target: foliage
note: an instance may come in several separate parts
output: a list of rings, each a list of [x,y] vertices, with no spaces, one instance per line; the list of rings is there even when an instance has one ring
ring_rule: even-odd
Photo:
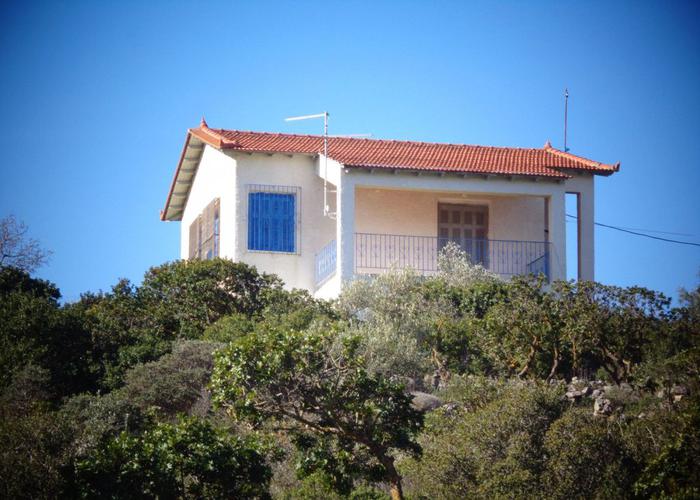
[[[652,345],[663,336],[664,321],[668,315],[669,300],[662,294],[639,287],[623,288],[582,281],[567,283],[560,282],[556,285],[562,307],[562,314],[564,326],[564,335],[571,347],[572,365],[576,367],[582,355],[588,355],[607,372],[615,383],[625,382],[631,380],[633,367],[641,361]]]
[[[91,344],[89,334],[83,327],[79,318],[70,311],[60,308],[58,302],[60,294],[55,285],[45,281],[32,278],[25,272],[15,268],[0,267],[0,389],[11,383],[13,377],[29,363],[49,370],[51,391],[55,399],[92,388],[94,384],[91,361]]]
[[[241,313],[249,316],[258,312],[264,307],[263,296],[267,289],[281,286],[279,280],[269,275],[258,273],[254,267],[224,259],[213,259],[204,261],[194,260],[169,263],[150,269],[146,274],[142,284],[138,291],[138,297],[147,304],[150,324],[169,338],[200,338],[206,327],[214,323],[221,317],[234,313]]]
[[[64,482],[63,471],[66,462],[64,456],[70,442],[70,436],[62,422],[44,405],[38,404],[24,407],[21,411],[7,406],[7,401],[3,401],[0,411],[0,498],[15,499],[33,499],[56,498],[61,490]]]
[[[306,457],[306,472],[321,470],[337,478],[333,484],[342,490],[349,484],[347,477],[364,477],[371,481],[386,480],[391,484],[395,495],[400,495],[400,477],[395,469],[393,453],[397,451],[419,454],[421,449],[414,440],[422,425],[422,415],[411,407],[411,399],[403,392],[402,387],[379,374],[368,373],[360,353],[360,338],[356,336],[340,336],[333,330],[317,330],[297,331],[272,328],[240,339],[217,352],[212,384],[215,402],[225,407],[233,417],[257,425],[267,420],[274,420],[297,436],[296,443]]]
[[[210,378],[213,366],[213,352],[218,346],[209,342],[197,341],[181,341],[174,344],[172,352],[164,355],[156,361],[135,366],[126,373],[124,386],[120,391],[120,395],[143,410],[154,410],[166,416],[174,416],[179,413],[188,413],[196,401],[202,397]]]
[[[423,292],[423,280],[410,270],[394,270],[370,280],[357,279],[344,289],[338,301],[337,307],[341,314],[351,325],[355,333],[363,338],[362,353],[367,363],[367,368],[370,372],[390,376],[421,377],[430,367],[430,353],[423,345],[424,339],[430,335],[433,317],[440,314],[441,304],[437,301],[428,300]]]
[[[652,457],[634,486],[635,493],[641,497],[662,498],[666,497],[690,499],[700,497],[700,470],[697,463],[697,459],[700,454],[700,406],[697,397],[685,410],[671,439],[667,440],[659,453]]]
[[[76,488],[79,495],[84,497],[129,498],[267,498],[267,486],[271,475],[269,466],[265,463],[264,450],[253,438],[232,437],[195,418],[185,418],[175,424],[161,423],[145,431],[142,435],[134,436],[125,432],[104,444],[76,463]]]
[[[110,293],[86,294],[74,308],[80,311],[86,327],[92,334],[95,353],[102,369],[101,386],[108,391],[122,386],[126,370],[138,364],[153,361],[170,351],[173,342],[179,339],[201,339],[208,327],[212,328],[208,336],[216,335],[216,322],[232,315],[250,320],[264,309],[267,303],[264,297],[267,292],[281,287],[278,279],[270,276],[258,274],[255,268],[223,259],[204,261],[179,261],[152,268],[146,274],[141,286],[137,287],[126,280],[120,280]]]
[[[593,498],[600,499],[625,497],[632,486],[634,475],[635,465],[621,441],[619,426],[607,420],[594,417],[589,408],[577,408],[569,411],[552,425],[547,433],[544,445],[544,451],[548,457],[547,466],[542,476],[543,487],[549,497],[561,499],[576,498]]]
[[[60,421],[64,422],[70,437],[70,444],[66,447],[66,451],[72,458],[86,456],[106,441],[116,438],[121,432],[137,433],[141,432],[153,422],[152,416],[144,412],[137,406],[116,392],[103,395],[82,394],[67,400],[57,413],[56,418]]]
[[[441,254],[439,275],[427,278],[396,270],[369,280],[357,280],[345,289],[337,302],[319,301],[303,290],[285,291],[276,277],[258,274],[253,267],[222,260],[171,263],[151,269],[140,286],[121,279],[108,293],[84,294],[78,303],[61,305],[59,288],[17,267],[0,266],[0,498],[143,497],[194,497],[369,498],[401,497],[403,485],[415,498],[612,497],[692,498],[700,495],[697,461],[700,444],[700,288],[681,292],[680,306],[673,308],[663,295],[638,287],[623,288],[583,282],[546,283],[533,277],[504,282],[471,264],[457,247]],[[606,417],[593,416],[593,399],[563,396],[565,383],[555,380],[599,369],[615,386],[602,388],[614,411]],[[432,371],[444,406],[423,416],[412,408],[407,386]],[[211,411],[212,390],[220,409]]]
[[[497,282],[499,278],[480,264],[471,262],[469,255],[457,243],[450,241],[442,248],[438,257],[438,279],[449,286],[463,288],[468,288],[476,284]]]
[[[431,498],[521,498],[538,496],[540,475],[545,465],[546,456],[543,452],[543,442],[550,425],[561,415],[565,408],[561,398],[562,390],[555,386],[522,382],[499,388],[482,384],[480,389],[464,399],[468,402],[464,408],[456,410],[439,410],[429,415],[425,432],[419,440],[424,450],[422,461],[404,460],[398,466],[408,479],[408,490],[413,495]],[[475,395],[477,400],[469,403]]]
[[[202,338],[205,341],[217,343],[228,343],[248,334],[255,328],[256,322],[247,316],[241,313],[234,313],[222,317],[212,324],[207,327],[204,332]]]
[[[483,328],[479,336],[481,350],[494,367],[501,373],[521,378],[535,371],[538,377],[551,379],[556,373],[562,358],[562,350],[558,310],[559,303],[548,293],[542,290],[545,282],[541,279],[533,281],[526,278],[515,278],[508,289],[506,299],[491,307],[482,322]]]

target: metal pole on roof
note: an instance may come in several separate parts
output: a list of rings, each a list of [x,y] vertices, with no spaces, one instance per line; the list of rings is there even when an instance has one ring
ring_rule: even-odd
[[[335,213],[330,212],[327,197],[328,190],[327,185],[327,168],[328,146],[328,123],[329,113],[325,110],[323,113],[285,118],[285,121],[295,121],[309,119],[319,118],[323,117],[324,121],[323,146],[324,168],[324,175],[323,206],[323,214],[331,219],[335,219]]]
[[[567,87],[564,94],[565,98],[565,106],[564,129],[564,152],[568,152],[569,148],[567,147],[568,117],[568,100],[569,96],[568,89]]]

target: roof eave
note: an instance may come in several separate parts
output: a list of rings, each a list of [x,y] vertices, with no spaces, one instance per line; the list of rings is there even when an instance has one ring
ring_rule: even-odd
[[[400,172],[408,174],[427,174],[452,175],[462,177],[467,176],[481,178],[490,178],[494,177],[516,179],[523,179],[532,180],[539,179],[555,181],[562,181],[572,177],[564,173],[559,173],[562,175],[531,174],[527,174],[506,172],[464,171],[450,169],[430,168],[421,168],[385,165],[357,164],[344,163],[343,167],[373,171],[376,170]]]
[[[172,180],[168,195],[163,209],[160,213],[160,217],[161,221],[165,221],[182,220],[177,218],[170,218],[168,214],[177,182],[182,166],[185,157],[190,143],[192,129],[190,129],[186,135],[185,142]]]

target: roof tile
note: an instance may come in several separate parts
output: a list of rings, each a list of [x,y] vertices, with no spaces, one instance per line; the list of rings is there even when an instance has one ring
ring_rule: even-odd
[[[507,175],[540,176],[558,178],[567,178],[566,170],[577,170],[606,175],[618,171],[619,165],[604,164],[558,150],[547,144],[542,148],[519,148],[372,139],[329,137],[328,142],[328,156],[347,167],[359,167],[382,168]],[[315,135],[302,135],[215,129],[204,126],[189,132],[218,148],[254,152],[268,152],[317,154],[323,151],[323,137]]]

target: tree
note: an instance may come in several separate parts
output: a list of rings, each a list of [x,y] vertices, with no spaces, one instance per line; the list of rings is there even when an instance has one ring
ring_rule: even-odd
[[[49,370],[51,390],[55,399],[82,391],[92,389],[94,381],[92,372],[90,335],[82,326],[80,319],[72,311],[59,307],[60,292],[52,283],[30,277],[27,272],[11,267],[0,267],[0,388],[7,386],[17,372],[30,363]]]
[[[551,295],[543,289],[544,283],[542,279],[532,280],[525,278],[516,278],[508,288],[506,297],[491,308],[485,318],[481,337],[482,349],[486,356],[490,358],[494,366],[499,367],[505,373],[514,374],[521,378],[534,372],[551,379],[556,373],[562,358],[562,347],[560,343],[560,322],[557,312],[557,303]]]
[[[51,254],[49,251],[42,249],[38,241],[27,237],[28,229],[26,225],[22,222],[17,220],[13,214],[0,219],[0,267],[9,266],[23,270],[30,273],[45,264],[46,264]]]
[[[403,392],[403,387],[380,374],[369,374],[360,355],[360,337],[351,335],[341,336],[333,329],[300,331],[271,328],[265,331],[243,337],[216,353],[212,389],[215,403],[225,408],[236,419],[258,425],[269,420],[292,434],[306,461],[302,470],[307,473],[320,470],[335,478],[333,485],[340,489],[351,484],[348,478],[357,477],[375,481],[382,480],[390,483],[392,499],[402,499],[401,478],[395,467],[393,454],[400,450],[417,456],[422,452],[415,439],[423,424],[422,414],[411,407],[411,398]]]
[[[267,290],[281,287],[279,279],[271,275],[259,274],[255,268],[246,264],[218,258],[204,261],[197,260],[168,263],[152,268],[145,274],[143,282],[136,295],[147,310],[149,324],[171,338],[200,338],[206,328],[222,317],[234,313],[240,313],[251,316],[260,312],[267,305],[264,297]]]
[[[560,282],[555,284],[562,321],[562,335],[570,346],[573,368],[578,366],[582,356],[589,356],[595,364],[602,367],[616,384],[630,381],[635,366],[666,342],[670,300],[660,293],[640,287],[623,288],[592,282],[579,281],[575,283]]]
[[[85,498],[212,498],[216,499],[235,498],[269,498],[267,491],[271,473],[270,467],[266,464],[262,446],[252,438],[233,437],[197,418],[184,418],[175,424],[161,423],[136,436],[123,432],[117,438],[107,441],[76,463],[76,495]]]

